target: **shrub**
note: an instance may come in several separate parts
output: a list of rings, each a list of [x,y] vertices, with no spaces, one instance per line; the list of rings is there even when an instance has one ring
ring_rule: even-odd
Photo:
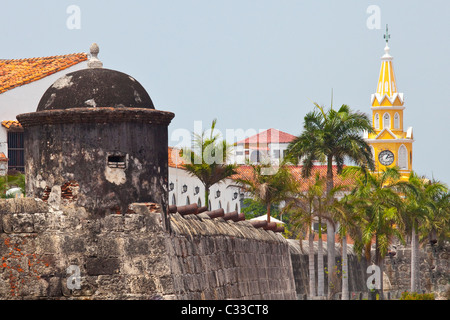
[[[400,300],[435,300],[435,296],[434,293],[426,293],[420,294],[416,292],[412,292],[412,293],[406,291],[404,292],[403,292],[400,298]]]

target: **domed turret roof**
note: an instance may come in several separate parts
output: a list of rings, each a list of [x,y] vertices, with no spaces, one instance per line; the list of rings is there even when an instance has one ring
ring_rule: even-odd
[[[56,110],[76,108],[138,108],[155,109],[152,101],[147,92],[137,80],[127,74],[114,70],[102,68],[102,63],[97,59],[98,47],[94,44],[91,48],[91,53],[92,57],[88,64],[89,68],[69,73],[55,81],[47,90],[42,97],[36,111]]]

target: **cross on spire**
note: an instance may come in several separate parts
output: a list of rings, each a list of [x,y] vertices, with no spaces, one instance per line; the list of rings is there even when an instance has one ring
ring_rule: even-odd
[[[386,46],[387,45],[390,38],[390,34],[388,32],[388,26],[386,23],[386,32],[384,36],[383,36],[386,42]]]

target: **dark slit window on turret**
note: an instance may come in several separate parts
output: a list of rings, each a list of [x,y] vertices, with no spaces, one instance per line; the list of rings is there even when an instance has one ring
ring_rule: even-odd
[[[126,167],[126,157],[122,155],[111,155],[109,156],[108,157],[108,167],[113,168],[118,168],[125,169]]]

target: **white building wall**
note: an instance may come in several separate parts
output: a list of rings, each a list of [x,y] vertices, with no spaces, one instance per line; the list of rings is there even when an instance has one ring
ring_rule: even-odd
[[[256,163],[256,152],[258,151],[260,155],[260,163],[264,159],[268,157],[273,165],[279,165],[280,161],[284,158],[284,153],[287,149],[289,144],[287,143],[268,143],[268,151],[262,150],[248,149],[244,149],[244,145],[242,144],[237,145],[234,149],[235,151],[234,158],[237,164],[245,164],[247,159],[252,163]],[[248,151],[248,156],[244,156],[246,151]],[[279,157],[277,158],[275,153],[279,153]]]
[[[58,79],[66,74],[87,68],[87,61],[84,61],[71,67],[33,82],[12,89],[0,94],[0,123],[5,120],[16,120],[16,115],[23,113],[35,112],[41,98],[47,89]],[[7,133],[7,129],[0,125],[0,152],[2,152],[8,157]]]
[[[192,204],[201,202],[201,206],[205,206],[204,186],[199,179],[190,175],[184,170],[180,168],[169,167],[169,197],[168,195],[169,205],[183,206],[187,204],[187,200],[189,197],[189,203]],[[225,213],[237,210],[240,213],[239,188],[233,187],[234,181],[231,179],[225,179],[224,181],[214,185],[210,189],[209,200],[211,204],[211,211],[222,207],[225,211]],[[183,191],[183,187],[185,184],[187,188],[186,192]],[[194,188],[199,187],[199,191],[197,194]],[[173,190],[170,190],[170,184],[173,183]],[[220,190],[220,197],[217,197],[217,191]],[[235,194],[237,192],[237,196],[234,200]],[[173,200],[175,197],[175,204]]]
[[[84,61],[73,66],[38,80],[7,91],[1,94],[0,95],[0,122],[4,120],[16,120],[16,115],[23,113],[35,112],[41,98],[47,89],[59,78],[68,73],[87,68],[87,61]]]
[[[7,136],[7,129],[4,127],[0,125],[0,152],[4,153],[6,157],[8,157],[8,153]]]

